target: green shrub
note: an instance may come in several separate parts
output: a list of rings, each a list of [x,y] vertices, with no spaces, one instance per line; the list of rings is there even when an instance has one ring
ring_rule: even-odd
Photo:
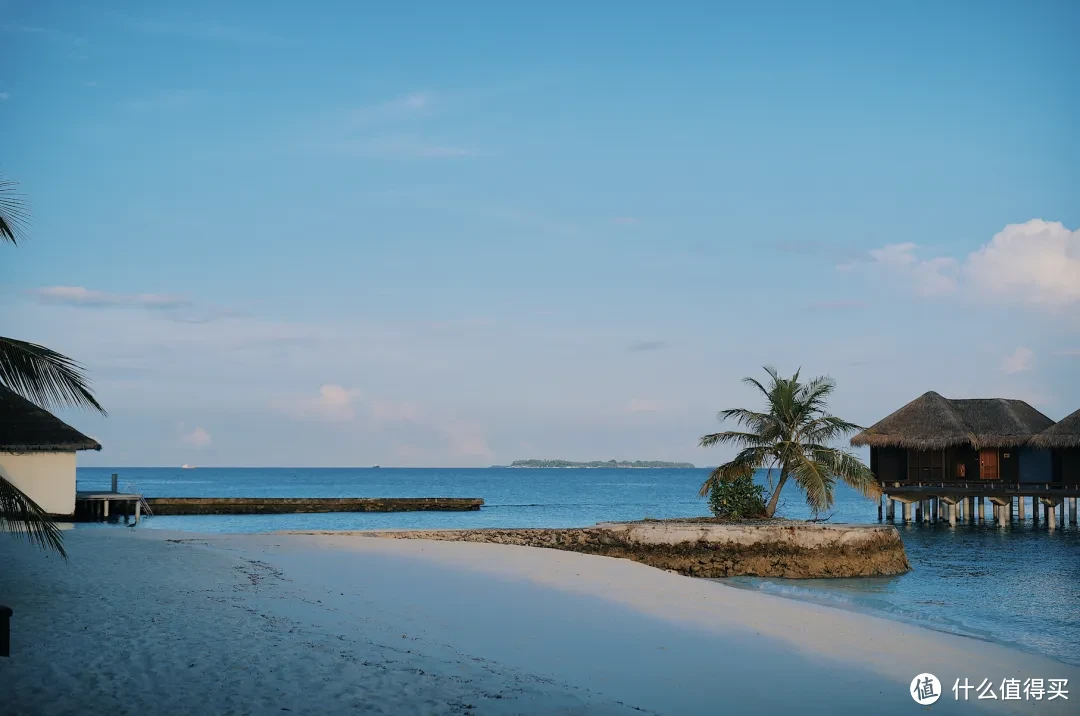
[[[710,509],[716,517],[731,519],[756,518],[765,516],[766,507],[764,497],[764,486],[755,484],[751,476],[742,476],[730,481],[714,483],[710,490],[709,499]]]

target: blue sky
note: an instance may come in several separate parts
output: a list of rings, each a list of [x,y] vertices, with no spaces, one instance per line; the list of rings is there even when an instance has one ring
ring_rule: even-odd
[[[695,447],[718,409],[753,404],[755,396],[738,381],[766,364],[836,377],[835,412],[867,425],[930,388],[952,397],[1003,396],[1027,399],[1056,420],[1080,406],[1080,83],[1080,6],[1072,2],[828,3],[462,3],[40,3],[0,2],[0,172],[20,182],[34,213],[28,241],[2,250],[2,333],[46,344],[86,363],[109,419],[73,411],[62,416],[106,445],[80,461],[100,465],[482,465],[529,457],[671,459],[714,465],[728,454]]]

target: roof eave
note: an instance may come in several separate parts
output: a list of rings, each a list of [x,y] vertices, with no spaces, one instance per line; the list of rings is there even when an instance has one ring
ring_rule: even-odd
[[[1030,442],[1032,446],[1045,449],[1061,449],[1076,448],[1080,447],[1080,435],[1051,435],[1041,434],[1033,437]]]
[[[95,442],[91,444],[83,443],[77,443],[73,444],[67,443],[23,445],[0,445],[0,452],[17,453],[21,454],[28,453],[61,452],[72,452],[89,450],[100,451],[103,447],[98,443]]]
[[[968,445],[975,449],[1020,447],[1031,443],[1032,436],[983,435],[959,437],[917,438],[894,434],[868,434],[864,432],[853,437],[849,443],[855,447],[897,448],[917,450],[941,450],[953,447]]]

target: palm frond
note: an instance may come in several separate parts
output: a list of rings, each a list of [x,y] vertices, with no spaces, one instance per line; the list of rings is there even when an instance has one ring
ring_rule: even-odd
[[[742,380],[743,383],[754,386],[767,398],[769,397],[770,393],[759,381],[752,377],[744,377]]]
[[[0,531],[9,531],[14,537],[23,536],[45,549],[51,548],[66,559],[67,555],[64,549],[62,532],[45,511],[17,487],[0,475]]]
[[[713,485],[720,482],[726,482],[745,475],[752,475],[755,470],[765,465],[770,459],[770,448],[766,446],[747,447],[738,453],[732,460],[714,469],[702,485],[699,491],[699,496],[706,496]]]
[[[803,491],[805,496],[807,504],[815,515],[829,508],[833,503],[835,480],[827,466],[804,454],[799,456],[791,468],[791,476]]]
[[[738,424],[754,430],[760,430],[767,426],[769,423],[774,421],[774,417],[768,413],[762,413],[739,408],[722,410],[717,413],[717,417],[720,422],[725,422],[729,420],[733,420]]]
[[[728,431],[719,433],[709,434],[702,437],[699,442],[699,447],[712,447],[720,445],[733,444],[741,444],[747,446],[762,446],[763,441],[759,434],[734,431]]]
[[[821,376],[799,387],[799,398],[801,402],[805,404],[806,408],[811,411],[819,411],[824,409],[827,398],[835,388],[835,383],[829,376]]]
[[[864,496],[870,498],[878,498],[881,494],[880,486],[871,470],[855,456],[843,450],[814,444],[809,450],[815,461],[825,466],[834,475]]]
[[[48,409],[69,405],[93,409],[104,415],[108,415],[92,394],[85,369],[73,360],[44,346],[6,337],[0,337],[0,383],[39,406]]]
[[[850,433],[862,430],[860,426],[830,415],[825,415],[813,419],[807,424],[802,432],[803,437],[807,443],[828,443],[844,437]]]
[[[0,179],[0,241],[6,241],[16,245],[22,237],[29,222],[29,209],[25,199],[22,195],[16,192],[17,182]]]

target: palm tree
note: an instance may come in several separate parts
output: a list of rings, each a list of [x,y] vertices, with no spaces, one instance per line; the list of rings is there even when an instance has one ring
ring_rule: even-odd
[[[734,419],[745,431],[728,431],[702,436],[700,446],[735,445],[741,448],[734,459],[716,468],[702,486],[700,493],[704,497],[714,485],[752,474],[759,468],[779,468],[779,478],[766,505],[766,517],[774,516],[781,490],[791,477],[805,494],[807,503],[815,515],[833,505],[835,481],[839,478],[868,498],[878,495],[879,489],[872,473],[859,459],[844,450],[829,447],[829,443],[862,428],[826,413],[826,400],[836,385],[829,377],[820,377],[804,384],[799,382],[799,370],[789,379],[780,377],[774,368],[764,367],[770,378],[768,388],[752,377],[743,378],[743,382],[756,387],[766,399],[766,412],[738,409],[723,410],[717,416],[722,421]]]
[[[85,370],[72,359],[38,344],[0,336],[0,385],[47,409],[69,406],[89,408],[106,415],[105,411],[92,394]],[[0,528],[25,537],[45,548],[51,548],[66,558],[61,532],[55,523],[39,505],[0,474]],[[0,179],[0,242],[6,241],[16,245],[28,223],[29,213],[24,199],[15,192],[16,182]]]

